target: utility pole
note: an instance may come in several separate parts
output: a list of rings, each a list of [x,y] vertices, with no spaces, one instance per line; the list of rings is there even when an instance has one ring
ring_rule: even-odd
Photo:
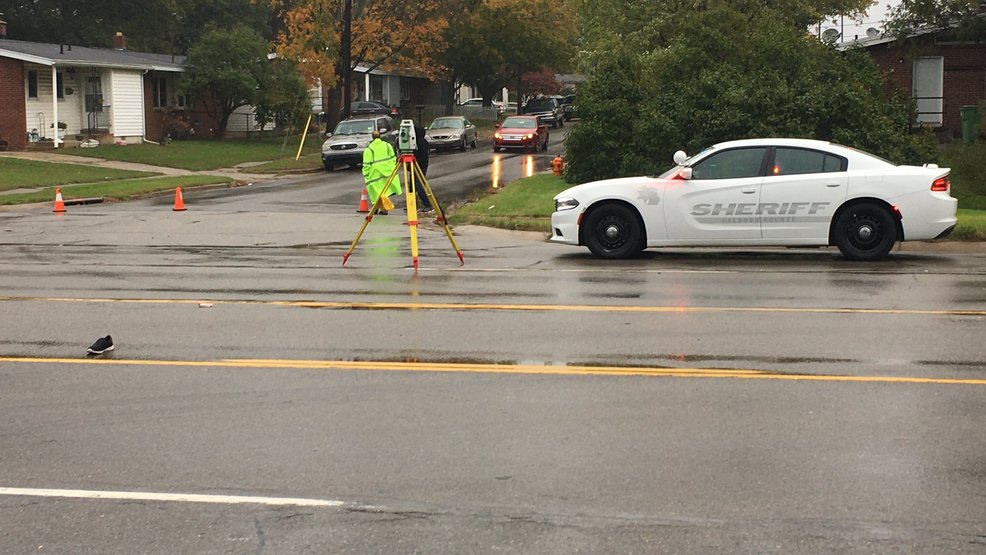
[[[352,73],[351,60],[351,35],[352,13],[352,0],[345,0],[341,46],[341,66],[343,70],[343,100],[344,104],[343,109],[343,119],[348,118],[351,114],[352,93],[351,80]]]

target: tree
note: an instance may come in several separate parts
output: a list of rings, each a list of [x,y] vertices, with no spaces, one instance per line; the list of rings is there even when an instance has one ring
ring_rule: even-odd
[[[672,153],[680,148],[692,153],[720,141],[753,137],[786,136],[830,140],[861,148],[900,162],[926,162],[930,147],[923,137],[908,134],[912,108],[908,98],[884,96],[881,75],[870,57],[863,51],[842,52],[809,36],[785,18],[756,17],[727,5],[710,3],[701,9],[683,8],[673,20],[656,18],[629,31],[628,37],[606,56],[586,56],[593,64],[587,67],[588,79],[579,88],[579,113],[583,123],[571,132],[568,139],[569,179],[583,181],[615,176],[653,173],[670,166]],[[653,47],[640,50],[646,42]]]
[[[484,104],[489,105],[496,93],[516,79],[520,93],[520,77],[525,73],[547,67],[557,70],[565,68],[571,58],[572,48],[571,40],[574,24],[570,11],[566,9],[564,3],[546,0],[485,0],[467,4],[450,28],[442,60],[451,75],[461,82],[478,88],[484,99]]]
[[[362,64],[369,72],[376,68],[391,69],[398,68],[424,76],[437,75],[438,67],[433,55],[442,47],[442,32],[447,25],[441,0],[420,0],[412,3],[402,0],[352,0],[352,41],[348,65],[340,50],[343,27],[345,2],[341,0],[297,0],[293,2],[282,0],[269,0],[280,12],[285,26],[274,44],[278,55],[297,64],[304,76],[313,84],[319,79],[325,87],[335,87]],[[330,107],[338,106],[338,95],[333,93]],[[328,115],[332,122],[337,112],[331,108]]]
[[[206,33],[189,51],[186,71],[183,77],[186,90],[202,103],[205,112],[215,119],[217,126],[214,130],[214,138],[223,138],[231,114],[239,107],[253,104],[257,100],[260,87],[270,76],[270,66],[267,56],[267,43],[257,32],[242,26],[229,29],[217,29]]]
[[[256,29],[266,37],[273,37],[270,25],[269,6],[259,5],[251,0],[104,0],[31,0],[0,7],[9,23],[10,38],[21,40],[100,47],[112,47],[115,32],[122,32],[127,36],[129,49],[150,52],[185,54],[189,45],[193,43],[211,27],[228,28],[240,24]]]
[[[256,111],[256,119],[259,124],[266,124],[271,123],[283,127],[293,123],[303,127],[307,117],[312,113],[311,97],[302,76],[298,72],[294,64],[282,59],[273,59],[271,63],[269,76],[260,82],[254,104]]]
[[[955,39],[965,41],[980,41],[986,39],[986,15],[982,10],[982,2],[978,0],[902,0],[891,12],[886,28],[887,32],[900,38],[905,38],[914,30],[924,28],[935,30],[954,29]]]

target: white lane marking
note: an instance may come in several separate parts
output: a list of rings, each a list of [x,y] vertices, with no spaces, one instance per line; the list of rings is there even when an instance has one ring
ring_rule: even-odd
[[[217,495],[171,493],[110,491],[20,488],[0,487],[0,495],[31,497],[73,498],[84,499],[102,499],[148,501],[226,504],[254,504],[280,506],[326,507],[340,507],[345,505],[344,501],[334,500],[296,498]]]

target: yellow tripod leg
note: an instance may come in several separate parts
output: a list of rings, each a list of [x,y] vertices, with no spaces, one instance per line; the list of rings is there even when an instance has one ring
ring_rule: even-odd
[[[407,184],[406,191],[406,200],[407,220],[411,242],[412,264],[415,272],[418,271],[419,262],[418,235],[417,237],[418,218],[416,204],[416,193],[415,166],[416,162],[402,162],[404,177]]]
[[[348,250],[344,255],[342,265],[344,266],[355,249],[361,237],[372,220],[373,216],[379,211],[382,205],[383,193],[387,191],[395,176],[398,176],[399,166],[397,166],[387,180],[385,185],[377,199],[372,206],[356,236],[350,246]]]
[[[451,231],[444,213],[439,203],[419,166],[415,163],[414,168],[421,181],[420,185],[422,186],[432,206],[436,213],[436,222],[441,224],[460,261],[460,265],[464,265],[464,256],[457,244]]]

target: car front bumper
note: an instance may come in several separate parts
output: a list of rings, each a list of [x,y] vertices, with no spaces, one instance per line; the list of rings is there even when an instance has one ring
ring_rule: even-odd
[[[462,136],[456,136],[454,137],[446,136],[440,137],[429,137],[427,138],[430,148],[438,149],[441,148],[448,148],[459,147],[462,143]]]
[[[538,145],[539,137],[535,135],[533,138],[524,138],[523,135],[509,134],[503,134],[500,138],[494,137],[493,143],[495,147],[504,148],[526,148],[535,147]]]
[[[579,238],[579,221],[582,211],[579,207],[569,210],[557,211],[552,214],[551,221],[551,226],[552,234],[550,239],[552,242],[577,246],[580,245]]]

